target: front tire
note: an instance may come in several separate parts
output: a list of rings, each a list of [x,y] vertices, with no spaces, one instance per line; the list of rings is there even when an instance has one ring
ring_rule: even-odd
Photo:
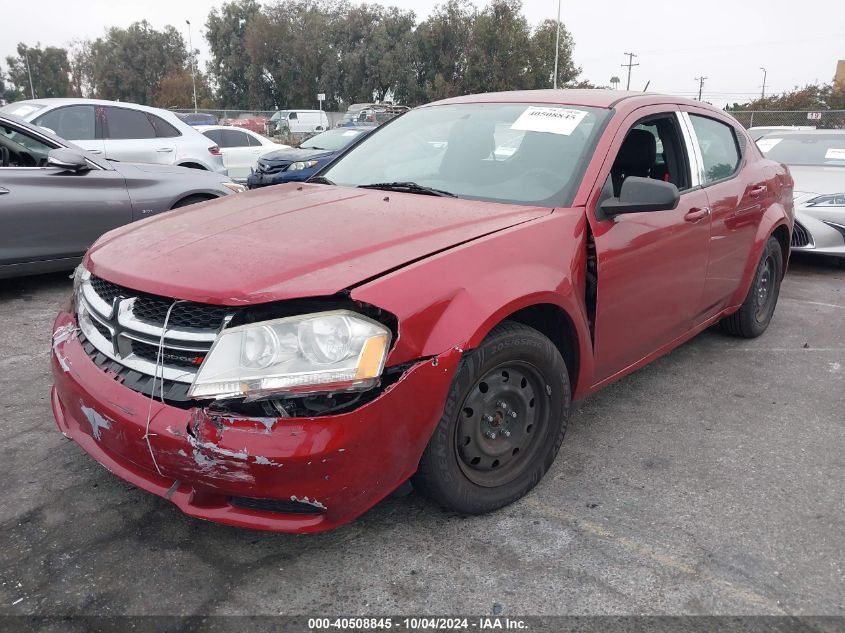
[[[571,398],[567,368],[559,351],[549,339],[531,327],[513,322],[505,322],[494,329],[478,348],[465,356],[460,365],[448,395],[444,412],[422,457],[417,471],[412,480],[416,489],[447,508],[468,514],[482,514],[508,505],[523,496],[537,484],[554,461],[565,434]]]
[[[738,311],[722,319],[719,324],[722,330],[734,336],[746,338],[756,338],[766,330],[772,318],[777,302],[783,274],[783,259],[780,244],[774,236],[770,236],[764,249],[749,291],[742,305]]]

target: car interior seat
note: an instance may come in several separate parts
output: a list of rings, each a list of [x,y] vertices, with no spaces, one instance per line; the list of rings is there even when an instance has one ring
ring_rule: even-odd
[[[656,161],[656,141],[654,135],[649,131],[635,128],[630,131],[625,138],[612,168],[611,173],[615,197],[619,195],[623,181],[629,176],[644,177],[650,177]]]

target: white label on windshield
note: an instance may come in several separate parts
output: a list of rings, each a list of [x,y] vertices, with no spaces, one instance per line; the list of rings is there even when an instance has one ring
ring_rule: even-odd
[[[529,106],[510,127],[515,130],[542,132],[564,135],[570,135],[577,127],[586,115],[587,111],[549,107]]]
[[[826,150],[825,159],[834,160],[845,160],[845,149],[835,148],[830,148]]]
[[[765,154],[783,140],[780,138],[764,138],[758,140],[757,143],[758,148]]]
[[[354,136],[358,134],[358,132],[356,131],[345,131],[347,132],[343,132],[342,136]]]

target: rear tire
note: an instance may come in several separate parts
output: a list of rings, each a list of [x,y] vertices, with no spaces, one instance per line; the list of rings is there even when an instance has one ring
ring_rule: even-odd
[[[571,397],[567,368],[559,351],[549,339],[533,328],[513,322],[505,322],[495,328],[477,349],[467,354],[462,360],[450,390],[442,416],[412,478],[414,488],[444,506],[465,514],[482,514],[508,505],[523,496],[537,484],[554,461],[565,434]]]
[[[722,319],[719,323],[720,328],[730,335],[746,338],[757,338],[767,329],[774,313],[783,276],[783,260],[780,244],[774,236],[770,236],[764,249],[749,291],[742,305],[738,311]]]

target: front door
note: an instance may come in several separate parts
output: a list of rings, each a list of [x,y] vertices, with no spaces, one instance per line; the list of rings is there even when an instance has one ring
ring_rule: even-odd
[[[674,210],[624,214],[611,219],[596,220],[595,209],[590,210],[597,260],[598,279],[594,331],[594,385],[621,372],[688,332],[700,310],[706,275],[710,234],[710,220],[707,194],[698,186],[693,153],[689,152],[689,134],[675,107],[656,106],[639,110],[626,120],[613,142],[603,177],[616,196],[625,178],[632,176],[656,178],[676,185],[681,193],[679,206]]]

